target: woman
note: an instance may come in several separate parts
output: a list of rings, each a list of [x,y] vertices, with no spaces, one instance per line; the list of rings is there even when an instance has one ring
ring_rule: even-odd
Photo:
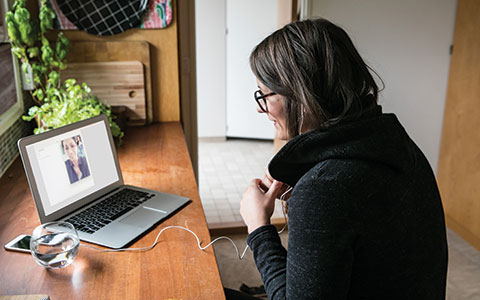
[[[424,155],[407,134],[394,114],[383,114],[377,103],[378,88],[368,69],[344,30],[324,19],[317,19],[292,23],[275,32],[260,43],[253,51],[250,58],[251,69],[256,77],[259,89],[255,94],[259,112],[264,113],[273,122],[279,139],[290,140],[270,162],[266,176],[252,181],[243,196],[240,210],[249,232],[247,242],[252,250],[269,299],[445,299],[447,260],[447,245],[443,210],[434,175]],[[288,252],[281,244],[275,226],[269,225],[275,202],[288,186],[293,188],[288,202]]]
[[[72,137],[61,141],[61,144],[64,151],[68,158],[65,162],[69,178],[71,184],[76,182],[81,179],[90,176],[90,174],[86,158],[78,155],[78,146],[76,140]]]

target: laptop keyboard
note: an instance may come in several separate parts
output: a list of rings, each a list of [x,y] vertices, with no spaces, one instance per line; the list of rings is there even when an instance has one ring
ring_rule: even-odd
[[[156,194],[151,194],[144,192],[126,188],[112,195],[93,206],[64,221],[71,223],[75,228],[77,230],[91,234],[110,223],[121,216],[153,197]]]

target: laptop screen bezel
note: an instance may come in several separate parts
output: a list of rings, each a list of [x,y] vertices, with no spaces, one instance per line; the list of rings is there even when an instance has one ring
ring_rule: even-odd
[[[107,116],[102,114],[98,116],[88,119],[43,133],[22,138],[18,141],[18,145],[20,154],[26,174],[27,180],[29,184],[33,199],[35,203],[41,223],[49,222],[58,220],[105,195],[123,185],[124,183],[113,138],[111,132]],[[118,177],[118,180],[107,186],[54,212],[46,216],[38,188],[28,154],[27,147],[40,141],[44,140],[87,126],[94,124],[102,121],[106,129],[109,140],[109,144],[111,149],[115,164]]]

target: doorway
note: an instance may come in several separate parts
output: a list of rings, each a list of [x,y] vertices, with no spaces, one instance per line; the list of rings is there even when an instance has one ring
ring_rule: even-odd
[[[256,82],[249,65],[249,56],[254,47],[266,37],[278,28],[278,0],[246,0],[242,1],[234,0],[226,0],[226,121],[226,137],[232,137],[262,139],[274,139],[274,128],[272,124],[263,114],[259,114],[256,109],[257,105],[253,97],[254,91],[258,89]]]

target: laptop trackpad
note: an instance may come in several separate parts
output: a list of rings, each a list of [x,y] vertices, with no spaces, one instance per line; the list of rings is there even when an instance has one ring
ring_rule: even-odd
[[[158,211],[141,208],[136,211],[132,214],[128,216],[120,221],[121,223],[125,223],[130,225],[142,228],[148,227],[159,221],[159,220],[165,216],[165,214],[161,212]]]

